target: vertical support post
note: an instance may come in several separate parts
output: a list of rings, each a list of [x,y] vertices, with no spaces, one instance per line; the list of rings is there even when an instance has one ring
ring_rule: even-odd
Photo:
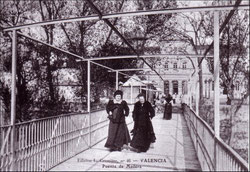
[[[91,110],[90,106],[91,100],[90,102],[91,96],[90,98],[91,93],[90,95],[91,88],[91,84],[90,86],[91,80],[90,76],[91,68],[90,60],[88,60],[87,63],[87,110],[89,114],[89,136],[88,143],[90,148],[91,146],[91,114],[90,110]]]
[[[132,105],[133,102],[133,86],[131,82],[131,100],[130,101]]]
[[[209,79],[208,86],[208,97],[210,100],[211,88],[211,81]]]
[[[214,144],[214,165],[215,169],[213,170],[217,171],[218,169],[217,158],[218,160],[217,153],[217,143],[216,138],[219,138],[220,136],[220,112],[219,114],[220,108],[220,97],[219,78],[219,71],[220,67],[219,54],[219,36],[220,38],[219,29],[219,11],[214,11],[214,131],[215,135]]]
[[[148,102],[149,94],[149,75],[147,75],[147,80],[146,93],[146,99]]]
[[[116,90],[120,89],[119,88],[119,73],[120,72],[116,71]]]
[[[182,88],[182,84],[183,80],[179,80],[178,83],[178,94],[176,94],[180,97],[181,94],[182,96],[183,89]],[[179,100],[179,102],[180,102],[180,101]]]
[[[209,90],[209,83],[207,79],[205,86],[206,88],[206,96],[204,97],[208,98]]]
[[[188,104],[191,108],[190,103],[190,81],[187,81],[187,98],[188,96],[187,101],[187,106]]]
[[[15,130],[16,112],[16,74],[17,52],[17,35],[16,30],[13,30],[12,41],[12,70],[11,87],[11,128],[12,126],[11,135],[11,171],[16,171],[15,166],[15,145],[16,141],[15,137],[16,135]]]
[[[172,80],[169,80],[169,92],[172,96],[173,94],[173,87]]]
[[[200,92],[199,89],[200,91],[199,86],[199,76],[197,72],[196,86],[196,102],[195,100],[196,104],[196,113],[199,117],[199,96]]]
[[[220,96],[219,79],[219,70],[220,66],[219,55],[219,11],[214,11],[214,124],[215,136],[218,137],[219,137],[220,133],[220,112],[219,114],[220,106]]]

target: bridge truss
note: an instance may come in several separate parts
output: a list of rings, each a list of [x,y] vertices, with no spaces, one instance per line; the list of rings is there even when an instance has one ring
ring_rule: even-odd
[[[144,59],[149,58],[171,56],[175,58],[176,54],[165,54],[143,55],[139,54],[137,51],[117,29],[109,20],[111,18],[130,16],[161,14],[181,13],[190,12],[210,11],[214,13],[214,41],[212,45],[214,49],[214,55],[210,56],[206,54],[201,55],[189,54],[177,55],[180,56],[195,58],[199,57],[206,58],[214,58],[214,115],[215,113],[214,122],[214,133],[213,135],[215,140],[220,143],[220,113],[219,86],[219,70],[220,66],[219,55],[219,43],[220,33],[230,19],[230,15],[236,10],[249,10],[249,6],[245,5],[239,5],[238,0],[234,6],[217,6],[197,7],[193,7],[170,9],[153,10],[145,11],[128,12],[109,14],[102,14],[100,10],[95,6],[91,0],[86,0],[96,14],[96,15],[73,18],[58,20],[54,20],[34,23],[11,27],[3,29],[6,32],[12,32],[12,58],[11,103],[11,124],[8,129],[4,142],[2,146],[1,155],[4,151],[4,145],[6,145],[9,135],[11,139],[11,147],[10,154],[11,158],[10,162],[11,170],[15,170],[15,151],[17,146],[15,142],[16,134],[17,136],[16,129],[20,127],[16,122],[16,80],[17,58],[17,40],[19,36],[29,39],[47,46],[79,59],[79,62],[87,62],[87,104],[88,120],[86,118],[86,114],[81,120],[84,125],[88,121],[89,125],[89,132],[91,133],[93,129],[91,129],[90,91],[91,87],[90,83],[91,63],[105,68],[112,71],[116,72],[116,88],[118,88],[119,74],[130,76],[123,72],[133,70],[135,69],[120,69],[115,70],[97,62],[100,60],[122,59],[129,58],[137,58],[141,60],[158,76],[163,80],[162,76]],[[28,35],[23,34],[20,30],[27,28],[51,25],[61,23],[66,23],[80,21],[86,21],[89,20],[103,20],[121,39],[134,53],[134,55],[125,56],[99,57],[86,58],[70,52],[61,48],[49,44],[34,38]],[[213,155],[214,161],[208,160],[204,167],[211,170],[215,170],[220,169],[220,164],[217,164],[218,160],[218,148],[214,143],[214,149],[215,153]],[[229,16],[220,29],[219,18],[219,11],[230,10]],[[51,120],[51,125],[55,125],[54,130],[50,132],[55,133],[56,126],[68,120],[69,116]],[[240,158],[236,157],[234,161],[242,170],[247,170],[247,166],[242,162]],[[196,103],[197,103],[195,111],[196,115],[199,115],[199,110],[198,105],[200,97],[196,96]],[[88,144],[91,148],[91,135],[89,133]],[[38,122],[37,124],[42,130],[43,123]],[[206,156],[198,158],[202,161],[207,158]],[[197,82],[195,87],[198,88],[200,84]],[[197,72],[198,65],[193,70]],[[41,169],[48,170],[42,165]],[[76,123],[78,119],[71,119]],[[26,130],[22,128],[21,132],[26,132]],[[143,69],[136,69],[135,70],[145,70]],[[81,137],[84,133],[80,133]],[[231,154],[230,151],[226,154]],[[43,162],[47,161],[45,158]],[[189,125],[195,125],[194,123]],[[50,139],[49,137],[44,139]],[[235,156],[234,154],[229,156]]]

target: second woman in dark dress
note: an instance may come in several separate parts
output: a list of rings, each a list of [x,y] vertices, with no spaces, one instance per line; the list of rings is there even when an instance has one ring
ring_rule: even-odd
[[[151,119],[155,116],[155,112],[151,104],[147,101],[145,101],[145,97],[143,94],[139,94],[138,96],[139,100],[134,106],[133,117],[134,122],[133,137],[130,146],[136,149],[137,152],[146,152],[149,148],[151,143],[155,142],[156,138],[154,133],[152,124]]]
[[[124,144],[127,145],[131,140],[129,134],[129,133],[125,120],[125,116],[129,116],[129,108],[126,101],[122,100],[122,95],[123,95],[122,91],[118,90],[117,90],[114,95],[115,99],[114,100],[110,100],[107,105],[106,110],[109,116],[108,117],[110,120],[108,133],[108,137],[106,142],[105,147],[110,148],[110,151],[121,151],[121,149]]]
[[[172,104],[171,103],[172,97],[169,93],[168,96],[166,98],[166,102],[164,110],[164,114],[163,119],[165,119],[170,120],[172,117]]]

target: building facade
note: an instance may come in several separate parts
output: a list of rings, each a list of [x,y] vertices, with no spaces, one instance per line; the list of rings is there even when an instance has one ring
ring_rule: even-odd
[[[195,97],[196,90],[195,86],[197,82],[197,78],[198,76],[196,68],[198,67],[197,57],[190,57],[187,55],[185,56],[181,55],[184,51],[187,54],[195,54],[193,48],[180,41],[179,42],[169,43],[164,42],[161,46],[161,54],[171,54],[164,57],[156,58],[152,57],[149,61],[153,66],[156,71],[160,74],[163,80],[153,71],[149,69],[145,64],[144,66],[147,77],[154,82],[158,83],[157,88],[163,90],[161,96],[165,96],[168,94],[174,95],[179,101],[183,95],[187,95],[189,90],[191,91],[191,95]],[[203,93],[203,97],[209,98],[213,98],[213,74],[209,71],[207,61],[203,59],[202,66]],[[192,85],[192,89],[188,87]]]

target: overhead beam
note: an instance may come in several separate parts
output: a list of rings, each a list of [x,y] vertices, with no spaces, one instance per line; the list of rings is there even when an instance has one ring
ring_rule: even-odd
[[[20,32],[17,32],[17,34],[23,37],[34,41],[41,44],[45,45],[54,49],[75,57],[80,59],[75,61],[85,61],[87,62],[89,60],[94,61],[105,60],[122,59],[126,59],[137,58],[137,55],[132,55],[116,56],[98,57],[85,58],[76,54],[70,52],[63,49],[47,43]],[[145,58],[151,58],[168,57],[174,58],[178,57],[185,58],[183,57],[195,58],[200,57],[203,55],[191,54],[148,54],[144,55],[140,55],[140,57]],[[213,58],[213,55],[208,55],[207,58]]]
[[[166,76],[164,75],[168,76],[167,75],[171,76],[175,75],[180,76],[180,74],[176,74],[166,73],[162,73],[159,75]],[[156,74],[135,74],[138,76],[156,76]],[[188,76],[191,74],[187,73],[185,74],[181,74],[181,76]]]
[[[124,71],[122,72],[131,71],[139,71],[150,70],[152,69],[146,68],[133,68],[129,69],[115,69],[115,71]],[[168,70],[169,69],[184,70],[194,70],[194,68],[155,68],[156,70],[163,69]],[[110,72],[112,72],[111,70]]]
[[[95,61],[104,60],[121,59],[126,59],[137,58],[137,55],[132,55],[116,56],[98,57],[85,58],[76,54],[70,52],[63,49],[47,43],[20,32],[17,32],[17,34],[23,37],[31,40],[41,44],[45,45],[54,49],[75,57],[80,59],[76,61],[85,61],[87,62],[88,60]],[[179,57],[184,57],[195,58],[200,57],[203,55],[189,54],[149,54],[145,55],[140,55],[140,57],[145,58],[153,58],[166,57],[170,57],[174,58]],[[213,56],[211,55],[210,55],[206,57],[213,58]]]
[[[117,72],[115,69],[108,67],[99,63],[93,62],[94,61],[89,61],[92,63],[96,65],[110,70],[114,72]],[[125,73],[117,71],[119,72],[117,73],[124,75],[124,76],[133,77]],[[135,80],[136,80],[136,79],[135,78]],[[137,79],[137,81],[138,81],[138,80]]]
[[[100,10],[95,6],[91,0],[85,0],[89,5],[98,15],[100,20],[102,20],[113,30],[126,45],[136,54],[139,59],[143,59],[142,60],[147,66],[151,68],[152,72],[153,70],[163,81],[163,79],[157,71],[155,70],[154,69],[144,58],[141,58],[139,54],[134,48],[127,40],[116,28],[108,19],[104,19],[102,14]]]
[[[155,58],[166,57],[177,58],[177,57],[184,58],[188,58],[186,57],[193,58],[201,57],[204,55],[190,54],[148,54],[144,55],[140,55],[141,58]],[[121,59],[125,59],[138,58],[138,56],[136,55],[124,55],[122,56],[115,56],[99,57],[93,57],[86,59],[83,60],[87,60],[96,61],[101,60],[108,60]],[[210,58],[213,58],[213,55],[209,55],[206,57]]]
[[[141,90],[151,91],[156,92],[164,92],[162,91],[157,90],[146,88],[141,88]]]
[[[110,14],[106,14],[102,15],[102,19],[107,19],[111,18],[124,17],[135,16],[146,15],[165,14],[179,13],[190,12],[194,12],[211,11],[216,10],[220,11],[225,10],[234,10],[235,7],[232,5],[230,6],[215,6],[195,7],[191,7],[177,8],[163,9],[155,10],[151,10],[127,12],[116,13]],[[72,18],[55,20],[46,21],[27,24],[16,26],[5,28],[4,31],[11,31],[17,29],[21,29],[33,27],[49,25],[65,23],[74,22],[86,21],[93,20],[99,20],[99,16],[97,15],[92,15],[90,16],[76,17]],[[246,5],[239,5],[237,9],[242,10],[248,10],[250,6]]]
[[[116,70],[106,66],[92,61],[92,59],[89,59],[88,57],[88,59],[75,54],[70,52],[57,47],[52,45],[39,40],[31,37],[31,36],[26,35],[20,32],[15,32],[19,35],[26,38],[42,44],[57,50],[67,54],[75,57],[80,59],[80,61],[85,62],[91,61],[90,62],[92,63],[105,68],[113,71],[117,71]],[[130,75],[120,72],[119,73],[126,76],[131,77]],[[135,58],[137,57],[132,57]]]
[[[20,32],[17,32],[17,34],[25,38],[27,38],[38,43],[45,45],[54,49],[62,52],[67,54],[71,56],[73,56],[82,60],[83,61],[89,61],[83,57],[70,52],[62,49],[63,48],[59,48],[50,44],[44,42],[39,40],[27,35]]]

